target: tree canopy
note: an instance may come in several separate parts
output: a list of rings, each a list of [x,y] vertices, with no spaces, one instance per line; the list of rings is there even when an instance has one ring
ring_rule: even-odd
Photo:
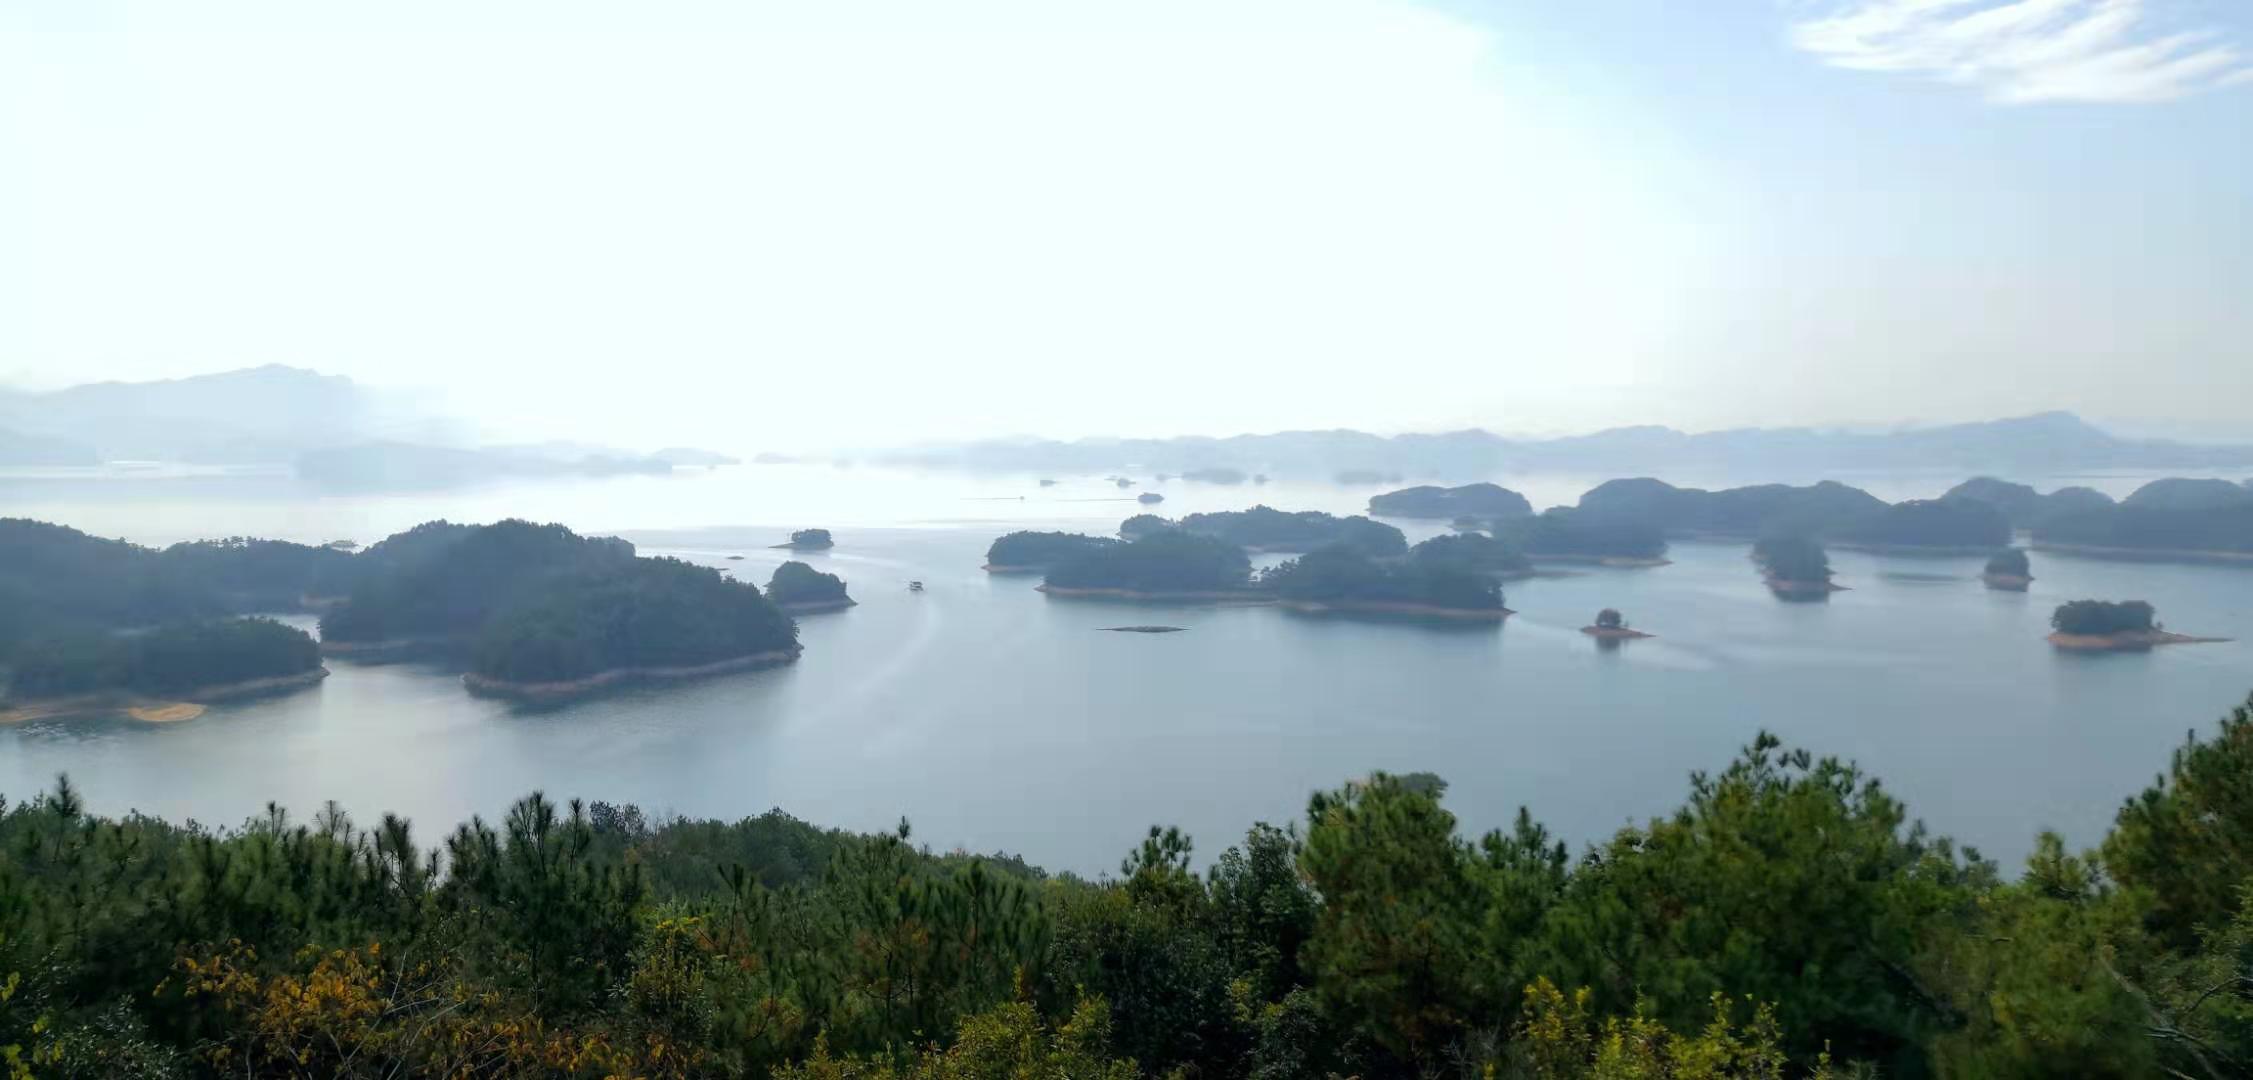
[[[1353,605],[1413,605],[1468,611],[1495,611],[1504,607],[1502,591],[1491,576],[1455,564],[1417,561],[1384,565],[1351,548],[1333,547],[1306,554],[1262,572],[1259,583],[1283,600],[1349,607]]]
[[[474,642],[472,672],[487,678],[522,683],[566,681],[613,670],[696,666],[797,648],[797,626],[752,584],[728,580],[715,570],[668,558],[629,559],[608,565],[588,567],[545,580],[540,588],[518,595],[481,627]]]
[[[1260,504],[1248,510],[1190,514],[1175,524],[1182,531],[1218,538],[1241,547],[1260,550],[1305,552],[1337,545],[1348,546],[1371,556],[1396,556],[1408,550],[1405,537],[1399,529],[1361,517],[1341,517],[1317,511],[1287,513]]]
[[[1832,576],[1827,554],[1819,543],[1804,535],[1765,536],[1754,544],[1753,557],[1766,573],[1775,579],[1788,582],[1828,583]]]
[[[10,693],[21,698],[55,697],[119,690],[151,695],[175,694],[263,679],[303,674],[321,667],[320,648],[306,632],[265,618],[230,618],[171,624],[139,634],[88,633],[44,638],[29,645],[15,658]]]
[[[1369,502],[1369,513],[1378,516],[1410,518],[1450,519],[1465,517],[1488,520],[1527,516],[1533,513],[1533,507],[1523,495],[1491,483],[1475,483],[1456,487],[1418,486],[1373,496]]]
[[[1981,499],[1947,498],[1935,500],[1910,500],[1895,504],[1841,531],[1842,537],[1858,543],[1888,546],[1964,548],[1994,548],[2009,544],[2012,532],[2010,521],[1996,505]]]
[[[1148,534],[1130,542],[1091,549],[1054,566],[1046,575],[1046,584],[1062,588],[1099,588],[1158,593],[1232,591],[1247,587],[1250,571],[1249,559],[1238,545],[1214,537],[1175,530],[1165,530]]]
[[[2147,631],[2154,629],[2155,610],[2150,603],[2143,601],[2110,602],[2083,598],[2060,605],[2054,611],[2051,619],[2052,629],[2065,634],[2098,636]]]
[[[437,522],[380,542],[356,558],[378,560],[342,604],[322,615],[321,628],[324,640],[359,642],[428,637],[466,637],[479,633],[493,614],[545,588],[564,575],[629,565],[636,557],[632,545],[614,538],[585,538],[558,524],[540,525],[513,519],[486,526],[460,527]]]
[[[1523,551],[1506,541],[1478,533],[1457,533],[1438,536],[1418,543],[1408,551],[1411,562],[1430,567],[1450,567],[1484,573],[1503,574],[1523,573],[1531,569],[1531,563]]]
[[[798,605],[825,605],[849,602],[845,580],[837,575],[816,570],[803,562],[787,561],[775,568],[767,587],[767,596],[773,603],[787,607]]]
[[[2000,549],[1990,557],[1985,565],[1984,572],[1989,575],[2011,577],[2029,577],[2031,572],[2028,555],[2024,549],[2013,547]]]
[[[1663,556],[1668,546],[1661,528],[1647,521],[1555,507],[1539,515],[1497,524],[1495,537],[1532,557],[1550,556],[1647,559]]]
[[[824,528],[810,528],[793,531],[787,546],[802,550],[814,550],[827,549],[835,545],[831,532]]]
[[[998,538],[990,545],[986,557],[987,565],[992,567],[1044,569],[1086,552],[1116,545],[1119,541],[1110,538],[1060,532],[1016,531]]]
[[[636,807],[525,798],[498,821],[471,820],[431,847],[395,816],[363,828],[332,805],[305,823],[276,808],[238,828],[183,827],[145,816],[95,818],[68,781],[30,801],[0,802],[0,1057],[20,1076],[650,1076],[772,1075],[797,1080],[1120,1080],[1159,1076],[1747,1080],[1807,1076],[2239,1076],[2253,1063],[2253,990],[2242,974],[2253,936],[2252,702],[2207,737],[2188,738],[2162,777],[2122,806],[2099,851],[2078,856],[2045,835],[2018,878],[1928,832],[1880,782],[1856,766],[1760,735],[1715,771],[1692,772],[1683,803],[1575,854],[1524,810],[1503,829],[1467,834],[1435,776],[1374,773],[1315,794],[1289,828],[1259,823],[1204,869],[1180,830],[1154,826],[1109,876],[1050,876],[1011,858],[933,854],[900,829],[870,836],[817,828],[775,812],[731,822],[652,818]]]

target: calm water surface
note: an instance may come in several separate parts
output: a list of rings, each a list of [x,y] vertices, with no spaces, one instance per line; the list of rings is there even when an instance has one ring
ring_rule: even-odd
[[[473,698],[443,669],[335,661],[325,685],[284,697],[220,707],[188,723],[72,722],[0,728],[0,792],[20,797],[67,770],[97,808],[233,824],[273,799],[304,813],[333,798],[360,817],[396,809],[434,832],[535,790],[727,818],[778,806],[818,823],[876,830],[906,816],[934,847],[1016,851],[1049,868],[1108,870],[1152,822],[1183,825],[1209,859],[1255,821],[1296,819],[1310,791],[1376,769],[1437,771],[1452,783],[1447,802],[1472,830],[1505,825],[1520,804],[1577,844],[1679,805],[1690,769],[1718,769],[1759,730],[1863,763],[1932,826],[2015,865],[2041,827],[2088,844],[2190,729],[2205,727],[2253,687],[2253,650],[2238,642],[2102,657],[2058,656],[2041,639],[2050,607],[2068,597],[2149,598],[2179,631],[2253,637],[2253,571],[2037,557],[2031,594],[1989,593],[1975,579],[1980,560],[1833,555],[1845,591],[1825,603],[1779,603],[1758,586],[1741,545],[1677,544],[1674,565],[1512,583],[1507,626],[1471,629],[1302,617],[1274,610],[1048,600],[1027,580],[977,570],[992,536],[1023,526],[1106,530],[1139,507],[1095,477],[1037,490],[1029,480],[791,467],[413,495],[318,496],[260,479],[0,482],[1,510],[153,542],[232,533],[366,540],[433,516],[478,521],[516,514],[629,535],[649,554],[674,554],[762,581],[784,553],[767,549],[788,526],[827,525],[840,546],[807,561],[846,577],[860,607],[801,619],[806,655],[797,665],[530,712]],[[1371,491],[1321,485],[1226,489],[1171,484],[1160,513],[1273,505],[1352,511]],[[1605,651],[1576,631],[1603,605],[1661,636]],[[1546,505],[1576,498],[1585,478],[1503,478]],[[1934,494],[1953,477],[1856,481],[1889,498]],[[1170,636],[1104,633],[1102,627],[1146,622],[1189,627]]]

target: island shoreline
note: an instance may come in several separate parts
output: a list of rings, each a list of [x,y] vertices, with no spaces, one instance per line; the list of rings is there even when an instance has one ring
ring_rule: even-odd
[[[554,703],[567,701],[622,685],[684,681],[737,672],[784,665],[796,661],[802,652],[802,646],[761,652],[699,665],[612,668],[576,679],[545,682],[519,682],[484,676],[471,672],[462,674],[463,685],[473,694],[533,703]]]
[[[124,715],[143,722],[160,723],[191,719],[204,713],[206,704],[273,694],[319,684],[331,674],[325,666],[290,675],[272,676],[195,688],[158,698],[122,690],[54,698],[22,700],[0,708],[0,727],[42,720],[76,718],[108,714]]]
[[[1341,614],[1394,615],[1481,622],[1500,622],[1516,612],[1508,608],[1476,609],[1403,602],[1363,601],[1339,601],[1335,602],[1282,600],[1277,602],[1278,606],[1297,613],[1315,615]]]
[[[2149,630],[2103,635],[2069,634],[2055,631],[2044,639],[2061,651],[2076,652],[2106,652],[2147,651],[2156,646],[2162,645],[2230,642],[2230,638],[2193,636],[2165,631]]]

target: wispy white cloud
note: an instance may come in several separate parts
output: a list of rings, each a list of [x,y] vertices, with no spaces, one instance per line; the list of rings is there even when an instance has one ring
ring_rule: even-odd
[[[1850,69],[1923,75],[1979,89],[1991,101],[2008,104],[2048,102],[2148,103],[2169,101],[2226,86],[2253,83],[2253,63],[2236,45],[2211,28],[2156,29],[2147,0],[1845,0],[1822,14],[1800,19],[1791,26],[1791,43],[1833,65]]]

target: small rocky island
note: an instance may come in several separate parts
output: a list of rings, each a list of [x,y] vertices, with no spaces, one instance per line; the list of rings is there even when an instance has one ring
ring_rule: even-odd
[[[857,605],[849,596],[844,581],[837,575],[819,571],[802,562],[788,560],[776,568],[767,586],[767,597],[785,612],[792,614],[805,614],[839,610]]]
[[[1156,505],[1164,502],[1165,498],[1162,494],[1151,492],[1145,492],[1137,496],[1138,503],[1145,505]]]
[[[1827,554],[1819,543],[1805,536],[1771,536],[1755,542],[1751,557],[1761,571],[1764,583],[1780,599],[1826,599],[1830,593],[1845,589],[1833,582]]]
[[[2001,591],[2026,592],[2033,580],[2028,557],[2024,550],[2014,547],[1999,550],[1988,559],[1981,577],[1988,589]]]
[[[1605,641],[1618,641],[1653,637],[1654,635],[1631,628],[1620,611],[1613,608],[1605,608],[1598,612],[1593,623],[1582,628],[1580,632]]]
[[[2089,599],[2070,601],[2055,608],[2051,620],[2053,631],[2046,639],[2059,650],[2089,652],[2144,651],[2158,645],[2221,642],[2229,639],[2193,636],[2169,632],[2155,618],[2155,609],[2146,600],[2111,602]]]
[[[1183,632],[1188,628],[1178,626],[1160,625],[1131,625],[1101,628],[1107,632],[1150,634],[1161,634]]]
[[[1117,545],[1120,541],[1109,538],[1061,532],[1016,531],[997,538],[989,547],[983,569],[992,574],[1040,573],[1086,553]]]
[[[835,546],[831,532],[823,527],[797,530],[792,533],[788,542],[773,546],[780,549],[807,551],[827,550]]]

